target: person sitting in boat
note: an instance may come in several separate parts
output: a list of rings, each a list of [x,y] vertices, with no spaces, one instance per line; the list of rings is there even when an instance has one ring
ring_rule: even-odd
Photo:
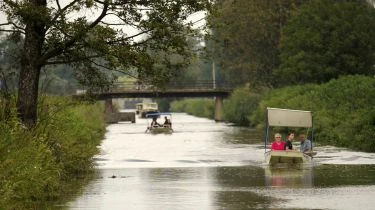
[[[157,117],[153,117],[153,119],[151,123],[151,127],[157,127],[161,125],[157,122]]]
[[[287,138],[284,148],[286,150],[293,150],[293,146],[292,142],[294,141],[294,136],[295,136],[294,132],[290,132],[287,134]]]
[[[271,146],[271,150],[284,150],[285,144],[285,143],[283,140],[282,142],[281,135],[280,133],[276,133],[275,135],[275,139]]]
[[[300,146],[300,151],[304,153],[311,152],[311,141],[307,139],[306,140],[305,134],[301,134],[299,135],[300,143],[301,143]]]
[[[167,118],[167,116],[163,117],[165,118],[164,125],[163,123],[164,127],[171,127],[172,123],[171,123],[170,119]]]

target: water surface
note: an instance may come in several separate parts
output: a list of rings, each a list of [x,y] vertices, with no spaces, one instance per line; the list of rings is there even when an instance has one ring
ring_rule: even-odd
[[[250,128],[236,127],[223,123],[216,123],[211,120],[191,116],[184,114],[174,114],[172,118],[174,133],[169,135],[161,134],[154,135],[145,132],[148,120],[138,119],[135,124],[127,123],[114,124],[107,127],[108,131],[101,147],[101,154],[96,157],[98,176],[86,186],[83,193],[79,194],[71,201],[59,206],[65,209],[101,209],[105,210],[122,209],[147,210],[164,209],[209,209],[336,209],[374,209],[375,203],[375,154],[348,151],[342,148],[328,147],[316,147],[318,154],[312,165],[298,168],[269,168],[264,163],[264,150],[263,142],[256,131]]]

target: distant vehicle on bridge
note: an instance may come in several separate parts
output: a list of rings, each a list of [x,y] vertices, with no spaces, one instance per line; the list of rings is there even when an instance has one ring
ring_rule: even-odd
[[[158,113],[159,112],[158,108],[158,104],[153,102],[149,103],[140,103],[136,104],[136,114],[137,114],[142,118],[146,118],[146,115],[154,113]]]

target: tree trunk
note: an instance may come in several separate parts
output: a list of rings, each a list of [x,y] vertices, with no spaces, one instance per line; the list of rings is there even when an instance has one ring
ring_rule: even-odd
[[[17,106],[19,116],[22,121],[26,126],[31,127],[35,125],[37,120],[37,111],[38,93],[39,77],[40,73],[43,63],[40,59],[41,59],[41,54],[45,37],[45,23],[43,19],[39,17],[35,16],[27,20],[25,31],[25,41],[22,53],[21,54],[21,69],[19,79],[19,84]],[[46,7],[46,0],[30,0],[30,3],[34,6],[32,9],[39,12],[40,15]]]
[[[17,107],[19,116],[23,123],[29,127],[31,127],[36,124],[37,118],[37,112],[38,90],[40,67],[35,66],[30,60],[26,58],[26,56],[22,56],[21,69],[19,81],[18,98],[17,103]],[[27,56],[27,57],[31,58],[31,56]]]

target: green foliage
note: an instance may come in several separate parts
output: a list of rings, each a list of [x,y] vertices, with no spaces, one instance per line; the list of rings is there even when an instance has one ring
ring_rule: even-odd
[[[46,142],[51,147],[58,162],[62,163],[65,171],[69,174],[78,173],[86,171],[92,167],[91,163],[87,161],[98,152],[96,146],[98,146],[103,135],[105,126],[102,114],[103,107],[98,104],[88,106],[83,104],[78,104],[71,100],[67,99],[63,101],[61,99],[57,100],[52,98],[46,101],[41,113],[40,122],[41,122],[35,132],[48,136]],[[56,129],[51,130],[54,126]]]
[[[285,84],[323,83],[340,76],[347,75],[361,74],[366,75],[374,75],[375,71],[375,38],[375,11],[375,7],[368,5],[365,1],[347,0],[340,1],[330,0],[317,0],[315,1],[310,1],[302,6],[293,14],[288,23],[283,29],[280,46],[280,57],[281,65],[275,74],[280,80],[279,86],[285,86]]]
[[[294,109],[305,109],[310,110],[313,108],[311,102],[312,99],[307,96],[308,93],[313,93],[316,88],[316,85],[306,85],[302,86],[293,86],[287,87],[280,89],[273,89],[266,93],[263,93],[262,99],[259,104],[257,109],[253,112],[249,118],[252,123],[259,126],[263,129],[266,116],[266,108],[269,107],[279,108]]]
[[[253,86],[273,86],[272,71],[278,67],[279,62],[278,57],[279,52],[278,47],[281,31],[281,29],[292,12],[303,0],[224,0],[218,2],[216,5],[218,12],[209,16],[209,22],[212,28],[212,44],[208,46],[212,52],[215,62],[230,83],[236,85],[242,85],[249,83]]]
[[[75,94],[77,89],[82,88],[78,83],[73,74],[74,70],[70,67],[67,65],[59,65],[55,66],[46,67],[45,70],[41,72],[39,90],[43,93],[58,95],[68,95]]]
[[[260,103],[257,109],[249,119],[261,129],[265,127],[265,113],[266,107],[271,107],[308,110],[313,111],[315,140],[320,143],[346,147],[357,150],[375,152],[374,141],[373,141],[375,130],[375,113],[372,109],[375,105],[375,81],[372,77],[360,76],[347,76],[336,80],[332,80],[326,84],[318,85],[307,85],[287,87],[270,91],[263,99]]]
[[[34,129],[26,129],[18,120],[15,114],[15,104],[13,99],[10,113],[13,113],[7,119],[1,118],[0,123],[1,132],[0,137],[0,185],[0,206],[9,209],[26,209],[36,205],[41,202],[51,201],[61,195],[64,183],[77,175],[86,173],[92,169],[93,163],[92,156],[98,153],[97,146],[103,137],[105,130],[105,126],[103,122],[102,107],[98,105],[82,104],[73,101],[67,98],[43,98],[39,106],[40,120]]]
[[[249,117],[252,112],[256,109],[259,103],[261,97],[259,93],[251,92],[248,87],[242,87],[244,88],[239,88],[235,89],[228,100],[225,100],[224,108],[224,117],[225,119],[238,125],[249,125],[250,122],[248,117]]]
[[[176,112],[184,112],[200,117],[204,117],[212,119],[214,118],[214,113],[215,109],[214,100],[212,99],[187,99],[183,100],[173,101],[170,106],[171,111]]]
[[[372,91],[375,87],[375,82],[373,78],[361,76],[348,76],[337,80],[333,80],[319,88],[317,96],[324,102],[319,106],[317,108],[317,116],[322,116],[322,121],[320,117],[316,117],[317,129],[319,133],[318,137],[323,142],[365,151],[374,151],[374,144],[371,140],[374,136],[375,128],[374,123],[375,116],[372,108],[375,104],[375,93]],[[327,132],[325,125],[329,126],[331,130]]]
[[[161,99],[157,99],[156,101],[158,105],[159,111],[164,112],[169,112],[170,108],[170,104],[172,100],[167,98],[163,98]]]

